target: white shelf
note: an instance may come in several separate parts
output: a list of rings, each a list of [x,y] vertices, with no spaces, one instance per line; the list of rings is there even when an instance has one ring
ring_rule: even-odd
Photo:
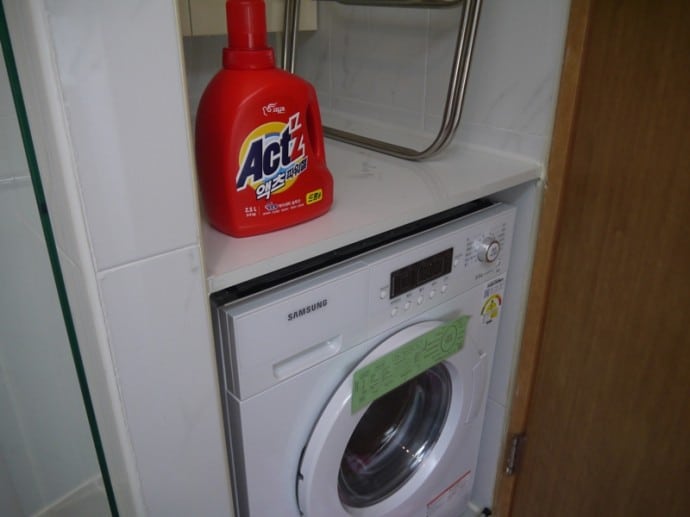
[[[540,178],[543,169],[538,163],[455,143],[437,159],[421,162],[411,162],[390,157],[327,139],[326,152],[328,166],[333,174],[335,186],[333,206],[327,214],[306,223],[272,233],[246,238],[233,238],[218,232],[205,223],[203,229],[203,240],[209,291],[214,292],[392,229],[442,211],[520,184]]]

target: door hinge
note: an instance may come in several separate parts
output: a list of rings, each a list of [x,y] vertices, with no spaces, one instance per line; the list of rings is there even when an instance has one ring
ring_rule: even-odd
[[[515,475],[516,471],[518,467],[524,443],[526,439],[526,433],[524,432],[513,434],[510,438],[506,459],[505,474],[509,476]]]

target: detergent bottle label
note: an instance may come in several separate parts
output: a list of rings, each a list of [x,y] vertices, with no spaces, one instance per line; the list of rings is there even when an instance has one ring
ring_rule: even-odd
[[[236,178],[236,191],[252,190],[256,199],[268,201],[276,194],[288,191],[293,185],[301,174],[307,170],[308,164],[305,136],[300,118],[300,113],[296,113],[290,116],[287,123],[276,121],[268,122],[260,125],[250,132],[241,145],[239,152],[239,167]]]

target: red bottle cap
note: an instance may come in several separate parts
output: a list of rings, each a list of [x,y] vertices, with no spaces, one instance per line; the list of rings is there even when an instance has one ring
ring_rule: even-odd
[[[273,50],[267,45],[266,22],[266,13],[264,0],[226,0],[226,10],[228,37],[228,47],[223,50],[223,68],[246,69],[258,69],[273,68],[275,64]]]

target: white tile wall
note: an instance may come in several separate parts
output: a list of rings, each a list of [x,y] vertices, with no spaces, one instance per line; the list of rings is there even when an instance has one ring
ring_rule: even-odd
[[[5,4],[5,13],[7,17],[26,107],[28,111],[33,139],[64,276],[68,289],[72,313],[81,346],[82,358],[87,369],[89,385],[108,462],[111,477],[121,513],[128,515],[139,515],[138,476],[132,466],[132,455],[119,404],[118,392],[107,343],[105,339],[93,272],[90,246],[86,238],[83,214],[72,168],[72,152],[69,135],[63,117],[64,110],[52,61],[53,51],[41,4],[37,2],[14,2]]]
[[[190,169],[184,106],[179,103],[181,70],[176,49],[179,44],[173,2],[95,2],[91,0],[45,1],[52,36],[56,42],[55,57],[83,194],[83,200],[97,267],[103,269],[188,245],[198,240]]]
[[[26,514],[34,514],[99,472],[60,308],[43,235],[41,230],[31,184],[28,178],[0,186],[0,335],[0,451],[9,470],[22,508]]]
[[[28,170],[26,166],[26,159],[24,153],[24,149],[17,122],[9,81],[4,63],[0,68],[0,182],[16,177],[28,176]]]
[[[372,106],[387,107],[390,114],[398,113],[393,123],[420,124],[423,105],[423,95],[425,80],[427,15],[423,11],[374,8],[348,7],[334,3],[327,6],[332,9],[330,66],[331,70],[331,94],[335,105],[336,99],[351,109],[359,108],[354,114],[366,117]],[[308,56],[300,54],[300,61]]]
[[[15,113],[12,97],[12,94],[6,69],[3,62],[3,66],[0,66],[0,115],[6,115]]]
[[[11,477],[7,466],[2,456],[0,456],[0,506],[3,510],[5,517],[23,517],[23,514],[18,496],[13,486],[13,481]]]
[[[468,141],[484,145],[490,141],[492,147],[532,157],[544,162],[549,141],[562,59],[569,0],[521,0],[517,1],[487,0],[483,5],[463,118],[463,129],[461,137]]]
[[[195,515],[226,517],[230,512],[225,473],[226,457],[223,451],[222,426],[217,398],[208,396],[217,390],[214,358],[207,319],[208,312],[203,285],[199,280],[201,266],[198,247],[189,247],[101,274],[101,286],[109,333],[134,449],[143,487],[144,499],[149,515],[161,517]]]
[[[111,481],[116,497],[120,515],[143,515],[143,503],[140,499],[139,475],[132,457],[131,444],[127,423],[122,416],[124,411],[121,407],[113,408],[113,392],[117,393],[116,400],[120,405],[119,390],[106,331],[104,327],[102,309],[99,300],[92,299],[91,286],[86,284],[84,278],[89,274],[88,270],[73,262],[61,248],[59,252],[62,274],[69,293],[71,312],[79,342],[82,357],[88,377],[90,393],[98,420],[99,432],[105,451]]]
[[[331,103],[332,70],[328,63],[331,51],[331,36],[333,24],[332,16],[333,10],[324,8],[321,1],[318,5],[318,31],[298,32],[296,59],[296,64],[300,74],[311,82],[317,90],[319,97],[320,108],[328,108]]]
[[[298,50],[297,71],[315,84],[327,119],[329,109],[355,117],[432,133],[437,132],[445,100],[460,14],[460,8],[436,10],[352,7],[327,2],[319,4],[319,35],[302,37]],[[459,138],[475,144],[523,155],[543,162],[550,131],[562,53],[569,0],[484,0]]]
[[[103,0],[37,0],[28,4],[13,4],[8,11],[16,29],[13,38],[22,39],[20,57],[24,88],[32,101],[30,112],[49,202],[68,290],[111,471],[121,515],[232,515],[218,393],[205,295],[205,276],[200,263],[199,230],[175,3],[167,0],[110,2]]]
[[[0,512],[4,513],[11,494],[15,505],[25,514],[33,514],[60,498],[97,472],[98,468],[75,371],[39,218],[4,61],[0,59],[0,406],[0,469],[4,475],[0,476]],[[7,513],[11,515],[12,506],[8,506]]]
[[[23,147],[21,139],[16,127],[16,120],[13,116],[0,114],[0,181],[9,179],[14,177],[25,176],[28,174],[25,163],[26,163],[23,153]]]
[[[191,118],[194,120],[199,101],[206,86],[217,72],[221,69],[223,47],[226,46],[227,36],[215,36],[184,37],[184,59]]]
[[[101,477],[99,475],[92,478],[81,485],[61,499],[34,516],[35,517],[85,517],[106,516],[110,515],[110,511],[106,494]]]

